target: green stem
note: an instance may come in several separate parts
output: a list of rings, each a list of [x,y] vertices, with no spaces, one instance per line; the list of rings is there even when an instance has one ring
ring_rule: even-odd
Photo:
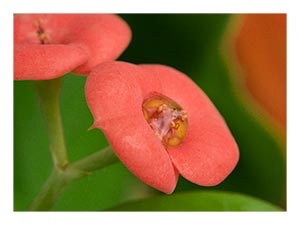
[[[49,148],[54,164],[53,170],[50,176],[40,191],[34,199],[28,210],[37,211],[43,211],[50,210],[55,204],[66,187],[74,181],[88,175],[92,172],[114,163],[118,161],[118,159],[110,147],[108,147],[72,164],[68,164],[67,153],[64,138],[61,117],[59,103],[59,98],[62,80],[62,78],[57,78],[57,79],[41,81],[35,81],[35,84],[41,109],[47,128],[49,139]]]
[[[60,170],[54,169],[53,170],[50,176],[40,191],[31,204],[29,208],[30,211],[46,211],[50,209],[55,203],[59,198],[68,184],[67,180],[64,178],[64,174],[62,174]]]
[[[116,157],[110,146],[88,156],[74,163],[69,164],[64,170],[54,169],[51,175],[47,181],[33,201],[28,210],[35,211],[46,211],[51,209],[55,204],[67,186],[76,180],[84,177],[92,173],[92,172],[118,162],[118,158]]]
[[[55,168],[63,169],[67,166],[68,162],[67,155],[64,138],[61,117],[59,103],[59,98],[62,80],[62,78],[59,78],[51,80],[35,81],[35,85],[37,90],[39,103],[40,103],[41,111],[43,115],[46,125],[48,133],[49,139],[49,149],[52,156]]]
[[[119,161],[118,158],[113,151],[110,145],[100,151],[98,151],[76,162],[71,164],[71,166],[79,170],[84,171],[88,173],[98,170]]]

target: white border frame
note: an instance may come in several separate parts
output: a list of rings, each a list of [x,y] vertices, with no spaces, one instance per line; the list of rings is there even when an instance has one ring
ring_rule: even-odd
[[[296,1],[290,0],[193,0],[169,1],[165,0],[83,0],[45,0],[41,1],[33,0],[0,0],[0,7],[0,59],[2,71],[0,85],[1,106],[0,115],[0,140],[1,145],[0,156],[0,213],[1,223],[10,225],[17,224],[27,225],[70,224],[96,224],[103,223],[107,224],[124,223],[149,225],[166,223],[174,225],[191,224],[251,224],[255,223],[262,224],[293,224],[299,220],[299,185],[297,181],[299,168],[299,147],[297,128],[300,127],[299,118],[300,113],[299,106],[299,59],[298,55],[300,51],[299,46],[299,20]],[[288,13],[287,19],[288,23],[288,64],[287,94],[288,98],[288,143],[288,177],[287,197],[288,211],[272,213],[268,212],[255,213],[251,212],[233,213],[206,213],[202,212],[196,213],[131,213],[93,212],[69,212],[63,213],[49,212],[45,213],[23,212],[13,212],[13,205],[13,87],[13,13],[25,13],[41,12],[100,13],[106,12],[115,13]]]

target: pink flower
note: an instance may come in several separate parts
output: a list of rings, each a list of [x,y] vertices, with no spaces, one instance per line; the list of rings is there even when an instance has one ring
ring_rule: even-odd
[[[126,23],[116,15],[102,14],[25,14],[14,16],[14,80],[43,80],[57,78],[71,71],[80,74],[88,74],[94,66],[102,62],[116,59],[128,45],[131,37],[131,33],[130,29]]]
[[[169,67],[161,65],[135,65],[123,62],[106,62],[94,68],[87,80],[85,89],[87,101],[95,120],[93,126],[102,130],[119,158],[128,168],[134,174],[145,183],[165,193],[172,193],[175,189],[179,174],[194,183],[204,186],[210,186],[217,185],[229,175],[236,165],[239,157],[238,147],[223,119],[209,99],[197,85],[184,74]]]

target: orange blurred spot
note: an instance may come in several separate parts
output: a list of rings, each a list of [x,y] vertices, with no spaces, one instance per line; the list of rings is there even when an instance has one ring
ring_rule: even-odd
[[[286,14],[250,14],[241,16],[242,22],[234,43],[234,49],[237,55],[237,58],[245,77],[245,83],[250,92],[257,101],[281,126],[284,132],[286,131]]]

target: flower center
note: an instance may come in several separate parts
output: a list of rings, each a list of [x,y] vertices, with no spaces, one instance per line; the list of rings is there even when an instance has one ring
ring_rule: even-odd
[[[39,20],[36,21],[37,31],[36,31],[40,44],[48,44],[50,43],[49,40],[48,36],[43,27],[42,26],[41,21]]]
[[[180,107],[175,101],[163,95],[157,93],[153,93],[150,97],[145,99],[142,106],[144,116],[146,120],[156,135],[160,140],[165,147],[169,146],[174,147],[178,146],[184,139],[186,135],[188,125],[187,120],[187,112]]]

